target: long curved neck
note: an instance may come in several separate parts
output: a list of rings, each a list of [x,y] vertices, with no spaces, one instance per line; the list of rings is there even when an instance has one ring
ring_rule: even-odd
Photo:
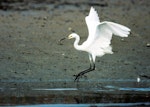
[[[75,49],[79,50],[83,50],[82,49],[81,45],[79,45],[80,38],[78,34],[75,38],[75,40],[74,45]]]

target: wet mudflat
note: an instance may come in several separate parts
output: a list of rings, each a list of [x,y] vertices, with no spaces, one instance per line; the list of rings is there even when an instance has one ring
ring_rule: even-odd
[[[150,101],[150,84],[149,80],[150,76],[150,38],[149,36],[150,32],[149,28],[150,23],[149,19],[150,15],[149,2],[148,0],[140,1],[141,0],[123,1],[118,0],[104,1],[106,0],[98,1],[90,1],[84,0],[68,1],[62,0],[61,2],[48,0],[42,2],[28,1],[19,2],[16,0],[14,2],[6,1],[0,1],[0,75],[0,105],[18,105],[41,104],[56,104],[60,103],[65,104],[78,104],[76,103],[84,104],[95,103],[93,104],[102,103],[131,103],[148,106]],[[113,55],[106,55],[101,58],[97,58],[96,63],[96,70],[87,74],[86,76],[81,79],[79,83],[74,82],[74,75],[85,69],[89,66],[88,55],[85,53],[76,51],[73,47],[73,41],[65,40],[61,45],[57,42],[62,38],[69,35],[71,33],[68,29],[72,28],[77,33],[81,36],[81,44],[87,37],[87,29],[84,18],[88,13],[91,6],[93,6],[98,12],[101,21],[107,20],[122,24],[130,28],[131,29],[131,33],[128,38],[121,38],[114,36],[112,40],[112,44],[114,53]],[[141,80],[138,82],[137,78]]]
[[[70,80],[65,81],[60,80],[56,81],[51,81],[47,82],[33,81],[27,82],[24,81],[16,83],[15,84],[7,81],[8,86],[4,81],[0,85],[6,87],[0,88],[0,93],[1,95],[0,100],[0,104],[3,105],[20,105],[24,106],[35,105],[43,106],[45,105],[49,106],[53,106],[56,104],[63,104],[58,106],[62,107],[65,105],[69,104],[74,104],[74,106],[78,106],[75,104],[81,104],[81,106],[89,106],[93,104],[95,104],[95,106],[126,106],[149,106],[150,104],[149,100],[150,98],[150,86],[149,81],[143,81],[138,82],[134,80],[100,80],[81,81],[78,83],[71,82]]]

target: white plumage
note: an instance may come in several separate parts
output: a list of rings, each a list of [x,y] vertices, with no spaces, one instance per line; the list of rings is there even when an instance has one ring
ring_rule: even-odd
[[[78,34],[74,33],[70,34],[68,37],[68,39],[75,38],[74,47],[78,50],[85,51],[89,53],[90,64],[90,68],[81,72],[77,75],[76,76],[75,80],[77,80],[83,75],[86,73],[95,69],[95,62],[96,56],[102,57],[101,56],[105,55],[103,54],[113,54],[111,45],[110,47],[112,36],[113,35],[114,35],[122,37],[128,37],[128,36],[130,33],[130,29],[122,25],[113,22],[103,21],[105,22],[100,22],[99,18],[97,13],[93,7],[91,7],[90,11],[88,16],[85,17],[85,19],[87,26],[89,35],[87,39],[82,45],[78,45],[80,38]]]

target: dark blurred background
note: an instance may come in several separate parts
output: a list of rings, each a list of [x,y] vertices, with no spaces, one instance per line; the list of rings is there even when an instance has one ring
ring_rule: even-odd
[[[0,9],[3,10],[27,10],[31,9],[38,10],[44,10],[48,9],[46,7],[46,5],[50,4],[55,6],[53,7],[56,8],[60,5],[62,6],[63,5],[73,5],[79,7],[82,5],[80,4],[84,5],[95,6],[99,6],[103,7],[108,6],[108,2],[112,2],[112,1],[102,0],[1,0],[0,3]],[[113,0],[116,2],[118,2],[118,0],[116,1],[117,0]],[[134,1],[133,2],[134,4]]]

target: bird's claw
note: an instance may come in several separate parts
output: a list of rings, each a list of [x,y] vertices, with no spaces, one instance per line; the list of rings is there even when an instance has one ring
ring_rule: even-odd
[[[74,75],[75,77],[74,82],[78,82],[81,77],[81,75],[77,74],[79,75]]]
[[[82,79],[82,76],[86,77],[88,76],[82,75],[80,73],[76,75],[72,75],[75,76],[74,82],[78,82],[81,77]]]

